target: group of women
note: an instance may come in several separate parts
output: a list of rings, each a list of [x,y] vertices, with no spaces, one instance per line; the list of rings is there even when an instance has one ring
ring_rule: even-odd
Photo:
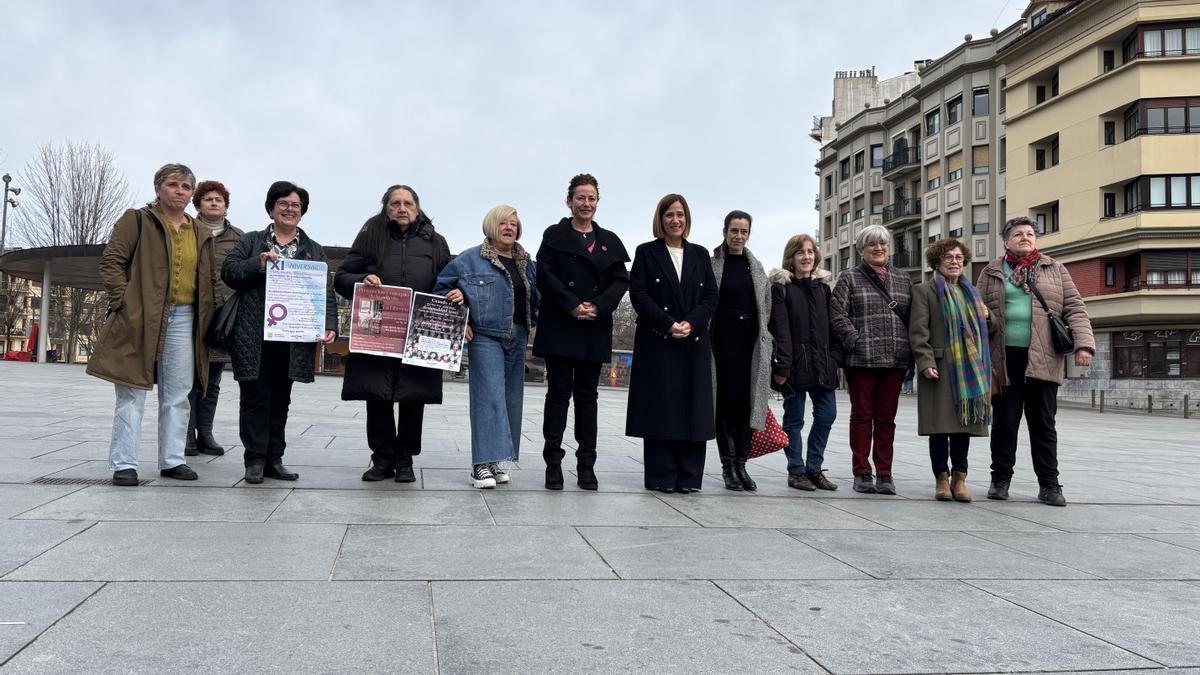
[[[336,293],[350,299],[356,284],[404,286],[469,306],[471,485],[488,489],[511,480],[504,463],[519,459],[525,353],[532,332],[534,354],[545,359],[547,386],[543,427],[546,489],[562,490],[566,417],[574,398],[575,477],[581,489],[597,490],[597,405],[599,373],[611,357],[613,314],[627,291],[637,318],[625,434],[644,439],[645,488],[679,495],[702,489],[706,443],[716,438],[726,489],[756,491],[746,467],[753,434],[768,426],[768,389],[782,392],[789,486],[801,490],[837,490],[822,466],[835,409],[841,367],[851,396],[850,437],[855,491],[896,494],[891,472],[897,402],[905,372],[914,361],[920,375],[919,434],[928,436],[937,499],[971,501],[965,483],[969,437],[992,433],[992,498],[1007,499],[1020,417],[1027,417],[1042,502],[1064,506],[1056,468],[1055,399],[1065,357],[1053,350],[1047,312],[1062,315],[1074,332],[1077,365],[1089,365],[1095,345],[1082,300],[1062,265],[1039,253],[1030,221],[1016,218],[1003,227],[1006,256],[986,266],[976,289],[964,275],[971,255],[957,239],[938,240],[926,253],[934,278],[916,286],[890,263],[891,233],[879,226],[866,227],[855,241],[863,264],[841,274],[832,290],[815,239],[802,233],[787,241],[781,268],[770,275],[746,246],[753,222],[749,213],[734,210],[725,217],[722,243],[711,252],[690,241],[691,213],[685,197],[669,193],[654,208],[652,240],[637,247],[632,262],[618,236],[594,222],[601,194],[594,176],[573,176],[565,196],[570,215],[545,230],[535,260],[519,242],[523,228],[516,208],[501,204],[485,214],[482,243],[453,256],[411,186],[393,185],[383,193],[380,211],[365,222],[327,290],[324,344],[337,339]],[[117,386],[110,463],[115,485],[138,485],[137,448],[146,391],[159,385],[159,471],[165,478],[196,480],[185,456],[225,452],[211,435],[220,377],[227,359],[241,388],[239,426],[247,483],[300,478],[283,464],[292,384],[313,381],[314,345],[262,340],[266,270],[278,258],[327,261],[324,249],[298,226],[309,206],[309,192],[285,180],[270,185],[264,205],[270,224],[245,234],[228,223],[229,191],[216,180],[198,184],[186,165],[168,164],[154,175],[155,201],[120,217],[98,267],[108,293],[108,316],[87,371]],[[420,453],[424,406],[442,402],[441,371],[400,364],[398,359],[350,353],[341,398],[365,401],[371,464],[362,480],[414,482],[413,457]],[[204,336],[213,314],[236,294],[238,302],[229,354],[207,346]],[[805,453],[805,407],[811,398],[814,410]],[[184,212],[190,200],[199,215]]]

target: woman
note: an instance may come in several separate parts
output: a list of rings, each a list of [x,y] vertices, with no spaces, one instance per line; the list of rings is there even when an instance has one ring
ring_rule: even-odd
[[[892,236],[885,227],[873,225],[863,229],[856,239],[856,248],[863,262],[857,267],[843,272],[839,277],[831,298],[831,318],[834,334],[846,353],[845,369],[851,404],[849,437],[853,458],[854,490],[862,493],[897,494],[891,472],[896,415],[901,386],[911,360],[907,326],[912,282],[905,273],[895,270],[890,263]],[[876,477],[872,476],[872,455]]]
[[[468,339],[472,340],[469,350],[469,384],[472,460],[471,484],[478,489],[492,488],[511,480],[499,463],[519,460],[525,359],[529,333],[536,326],[539,301],[534,262],[518,242],[522,229],[516,209],[501,204],[490,210],[483,220],[484,243],[459,254],[438,276],[434,292],[469,308]]]
[[[264,230],[250,232],[241,237],[222,265],[222,278],[228,286],[241,294],[235,323],[231,356],[235,378],[240,384],[239,432],[244,449],[246,483],[261,483],[264,477],[290,481],[300,477],[281,464],[286,445],[285,431],[293,382],[312,382],[314,378],[315,350],[313,343],[263,341],[265,290],[268,264],[281,258],[328,262],[324,249],[298,226],[309,205],[309,192],[288,181],[277,181],[268,190],[264,206],[272,221]],[[336,339],[337,307],[332,285],[326,283],[325,332],[320,342],[327,345]]]
[[[781,269],[772,274],[770,331],[776,341],[772,368],[773,386],[784,395],[782,426],[790,441],[785,453],[788,460],[788,487],[805,491],[836,490],[837,486],[823,474],[824,453],[832,425],[836,418],[837,364],[834,357],[835,340],[830,325],[831,290],[828,284],[829,272],[819,268],[821,255],[814,237],[806,234],[792,236],[786,244]],[[804,425],[806,397],[813,399],[813,424],[808,435],[808,454],[805,460],[802,433]]]
[[[770,310],[770,286],[763,267],[746,246],[751,231],[752,217],[744,211],[733,210],[724,218],[723,243],[714,249],[711,263],[718,295],[712,331],[712,343],[715,378],[715,431],[725,488],[734,491],[755,491],[758,486],[746,471],[751,431],[764,428],[767,409],[767,395],[770,385],[771,336],[768,329]]]
[[[139,209],[129,209],[117,221],[97,267],[108,297],[106,318],[86,372],[115,384],[116,398],[109,461],[114,486],[138,486],[137,453],[147,391],[158,385],[158,463],[161,476],[181,480],[197,480],[197,474],[185,463],[185,447],[189,413],[188,395],[196,381],[202,390],[207,386],[209,356],[202,340],[213,314],[214,294],[213,239],[184,212],[196,185],[193,171],[181,164],[166,164],[154,176],[155,201]]]
[[[213,423],[219,398],[221,377],[226,364],[230,361],[228,353],[216,348],[209,348],[208,390],[193,389],[189,396],[190,413],[185,450],[187,457],[202,454],[220,456],[224,454],[224,449],[213,437]],[[209,180],[199,183],[194,191],[192,202],[197,211],[196,222],[211,234],[213,243],[214,267],[219,270],[225,258],[244,232],[230,224],[226,218],[229,204],[229,192],[221,182]],[[214,289],[215,307],[220,308],[234,293],[217,277]]]
[[[366,400],[367,441],[372,453],[372,465],[362,476],[362,481],[381,481],[393,476],[396,482],[409,483],[416,481],[412,457],[420,453],[424,406],[442,403],[442,370],[401,364],[399,359],[350,352],[347,359],[342,391],[342,400]],[[337,292],[349,300],[353,299],[355,284],[401,286],[425,293],[433,291],[437,276],[451,260],[450,250],[444,237],[435,231],[431,220],[421,208],[418,195],[407,185],[393,185],[384,192],[381,212],[366,221],[336,274],[334,284]]]
[[[712,382],[712,354],[708,331],[709,323],[718,301],[718,290],[708,253],[703,247],[686,241],[691,225],[690,209],[682,195],[668,194],[657,203],[652,224],[655,240],[640,245],[635,253],[630,276],[630,298],[637,317],[633,364],[631,368],[625,435],[644,438],[644,488],[661,492],[686,494],[701,489],[706,442],[715,436]]]
[[[571,214],[545,230],[537,257],[540,298],[539,325],[533,344],[533,355],[545,358],[547,387],[543,428],[546,489],[563,489],[562,461],[566,453],[561,449],[570,401],[574,396],[577,475],[579,487],[588,490],[599,489],[594,469],[597,446],[598,383],[602,366],[611,360],[613,314],[628,288],[627,253],[617,234],[603,229],[593,220],[599,199],[598,182],[589,174],[578,174],[570,180],[566,202]]]
[[[1027,217],[1009,219],[1001,232],[1006,252],[1002,258],[987,264],[976,284],[991,316],[990,348],[993,379],[999,387],[999,394],[993,397],[993,424],[991,432],[992,479],[987,498],[1006,500],[1015,462],[1017,436],[1023,412],[1028,429],[1034,469],[1039,482],[1039,502],[1055,506],[1067,505],[1058,481],[1056,427],[1057,391],[1064,378],[1066,356],[1055,353],[1048,317],[1033,289],[1040,293],[1051,311],[1067,322],[1075,342],[1074,363],[1079,367],[1090,367],[1095,351],[1095,340],[1083,300],[1064,265],[1037,251],[1035,227]]]
[[[970,436],[987,436],[990,420],[991,365],[988,341],[988,312],[973,285],[962,274],[972,260],[964,244],[955,239],[942,239],[931,245],[925,252],[926,264],[936,271],[932,279],[913,288],[909,335],[916,369],[923,378],[918,392],[918,435],[929,436],[929,450],[935,482],[935,496],[937,500],[970,502],[972,498],[966,484]]]

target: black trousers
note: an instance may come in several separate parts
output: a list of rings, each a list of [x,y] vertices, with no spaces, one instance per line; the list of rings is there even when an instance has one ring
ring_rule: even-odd
[[[1021,418],[1024,414],[1030,440],[1033,467],[1040,485],[1058,485],[1056,414],[1058,384],[1024,377],[1028,361],[1028,349],[1008,347],[1005,351],[1007,372],[1010,385],[993,399],[993,424],[991,432],[992,477],[994,481],[1011,481],[1015,464],[1018,433]]]
[[[412,457],[420,453],[422,433],[424,404],[368,400],[366,404],[367,420],[367,441],[372,453],[372,462],[375,466],[391,468],[412,466]]]
[[[197,431],[204,435],[211,436],[220,390],[220,383],[225,363],[209,363],[208,388],[206,392],[202,394],[198,388],[194,388],[189,394],[190,414],[187,438],[194,438]]]
[[[715,414],[716,441],[723,466],[733,459],[744,459],[748,456],[751,433],[750,420],[752,363],[753,348],[758,337],[758,326],[754,315],[742,312],[719,312],[714,322],[712,334],[716,381]]]
[[[664,487],[700,489],[702,483],[706,443],[702,441],[689,441],[644,439],[645,488],[656,489]]]
[[[968,467],[968,454],[970,439],[970,435],[966,433],[956,433],[952,434],[933,434],[929,436],[929,451],[933,473],[936,476],[942,473],[949,473],[950,470],[947,465],[948,459],[954,471],[967,473]]]
[[[598,381],[604,363],[561,357],[546,356],[547,389],[543,425],[544,444],[543,457],[547,465],[560,465],[566,453],[561,446],[565,430],[570,399],[574,396],[575,412],[574,436],[577,443],[576,458],[579,466],[593,467],[596,460],[598,400]]]
[[[286,447],[285,430],[289,411],[292,382],[288,375],[290,356],[290,343],[283,342],[263,341],[258,379],[253,381],[240,381],[239,431],[244,450],[244,461],[246,466],[259,465],[281,461]]]
[[[716,439],[720,457],[723,466],[734,460],[745,461],[748,457],[752,430],[748,418],[729,419],[720,415],[720,409],[715,420]]]

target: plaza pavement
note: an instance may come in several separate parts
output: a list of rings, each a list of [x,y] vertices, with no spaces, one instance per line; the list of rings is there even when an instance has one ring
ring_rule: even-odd
[[[915,436],[915,397],[901,400],[895,471],[899,497],[862,496],[851,493],[844,396],[825,465],[841,488],[833,494],[788,490],[782,452],[752,462],[758,494],[726,492],[712,447],[702,494],[666,495],[642,491],[640,442],[623,436],[625,392],[601,391],[600,492],[543,490],[540,452],[541,386],[526,387],[523,457],[511,484],[484,493],[468,486],[469,436],[466,384],[447,384],[445,405],[427,408],[424,453],[416,459],[417,484],[363,483],[358,478],[367,465],[363,403],[339,401],[341,379],[324,377],[294,389],[286,463],[301,473],[300,481],[244,485],[236,431],[237,388],[227,372],[215,434],[232,452],[221,458],[190,458],[201,479],[187,484],[157,476],[152,395],[141,447],[143,488],[112,488],[106,463],[113,389],[76,366],[0,362],[0,669],[3,673],[114,672],[514,672],[1013,672],[1200,669],[1200,424],[1195,420],[1060,410],[1060,461],[1069,508],[1038,505],[1024,438],[1011,503],[988,502],[986,440],[972,444],[974,504],[934,502],[925,441]]]

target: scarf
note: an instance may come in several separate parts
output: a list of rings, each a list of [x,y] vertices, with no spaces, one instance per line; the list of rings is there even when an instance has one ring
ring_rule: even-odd
[[[1010,251],[1006,251],[1005,256],[1005,260],[1013,270],[1010,280],[1015,286],[1022,288],[1027,294],[1030,293],[1029,284],[1033,282],[1034,274],[1034,268],[1040,258],[1040,254],[1036,249],[1031,255],[1024,257],[1018,257]]]
[[[984,305],[975,287],[964,276],[955,284],[947,284],[943,276],[935,274],[935,285],[945,323],[946,361],[952,397],[955,403],[957,417],[964,427],[980,424],[991,425],[990,382],[991,365]]]
[[[868,263],[869,267],[875,272],[881,283],[886,284],[888,266],[886,264],[879,266]]]
[[[198,215],[195,219],[198,222],[202,224],[211,230],[214,237],[218,237],[224,232],[226,221],[223,219],[218,222],[209,221]]]

